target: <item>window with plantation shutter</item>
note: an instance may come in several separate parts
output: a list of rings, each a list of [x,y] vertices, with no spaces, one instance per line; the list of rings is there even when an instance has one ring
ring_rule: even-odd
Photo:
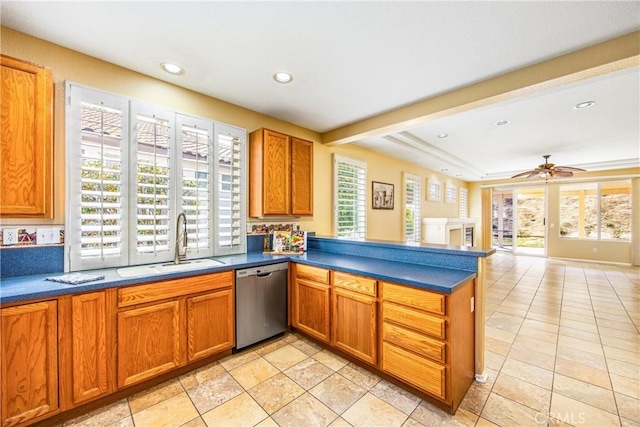
[[[459,190],[459,217],[462,218],[467,218],[469,217],[468,206],[468,189],[464,187],[460,187]]]
[[[405,240],[408,242],[414,242],[419,243],[421,240],[421,202],[422,198],[421,179],[420,177],[408,173],[404,173],[404,205],[405,209],[404,214],[404,220]]]
[[[228,126],[217,126],[216,145],[218,157],[217,166],[218,189],[217,208],[218,229],[217,238],[217,252],[221,254],[244,252],[246,245],[243,231],[246,227],[246,213],[242,197],[245,192],[244,177],[242,173],[244,166],[244,131]]]
[[[69,175],[67,193],[70,207],[67,211],[65,238],[69,248],[65,252],[70,270],[88,269],[123,265],[127,258],[127,241],[126,236],[128,216],[128,194],[126,184],[128,158],[127,149],[128,133],[125,121],[128,114],[128,104],[118,97],[73,87],[70,91],[66,128],[68,133],[75,136],[67,146],[69,153]]]
[[[366,163],[359,161],[335,155],[334,156],[334,201],[335,217],[334,221],[335,235],[339,237],[366,238]]]
[[[72,271],[169,261],[174,258],[176,247],[176,218],[183,211],[187,219],[187,258],[191,259],[246,252],[245,200],[246,190],[244,179],[246,130],[205,119],[193,117],[85,87],[70,82],[66,85],[68,105],[66,112],[67,150],[67,188],[68,200],[65,236],[65,271]]]
[[[130,194],[135,195],[135,206],[131,219],[134,224],[131,230],[130,243],[135,250],[130,253],[131,263],[136,264],[164,261],[172,259],[174,249],[172,245],[175,238],[171,232],[173,215],[171,211],[172,191],[172,166],[174,154],[172,135],[175,128],[172,113],[155,107],[138,103],[132,103],[131,114],[132,118],[131,147],[131,162],[134,166],[131,175],[131,187]]]
[[[213,227],[212,191],[213,183],[213,142],[212,137],[213,127],[210,122],[186,116],[178,115],[178,124],[180,134],[179,143],[181,179],[181,211],[185,213],[187,219],[188,255],[200,257],[213,255],[213,240],[211,234]]]

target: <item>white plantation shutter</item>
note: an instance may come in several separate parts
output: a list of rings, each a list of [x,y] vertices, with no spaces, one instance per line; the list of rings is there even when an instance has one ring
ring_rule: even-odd
[[[70,270],[78,270],[122,265],[126,261],[127,249],[126,231],[128,200],[126,182],[128,158],[126,147],[128,139],[127,127],[123,125],[128,114],[128,104],[121,98],[69,85],[67,98],[69,102],[66,127],[69,137],[67,145],[69,177],[67,181],[67,190],[69,205],[67,212],[65,239],[68,243],[65,260]]]
[[[408,242],[414,242],[419,243],[421,239],[421,208],[422,192],[421,183],[422,179],[418,176],[406,173],[404,175],[404,220],[405,240]]]
[[[213,179],[213,127],[211,122],[186,116],[179,115],[177,121],[180,132],[179,142],[181,186],[181,210],[185,213],[187,220],[188,249],[187,256],[192,257],[212,256],[214,254],[212,237],[213,219],[212,197],[214,184]]]
[[[73,271],[167,261],[174,258],[176,235],[175,221],[181,211],[187,216],[187,258],[201,258],[217,255],[244,253],[246,249],[246,187],[244,182],[246,130],[204,119],[191,117],[68,82],[66,86],[68,105],[66,112],[67,185],[68,205],[66,210],[65,271]]]
[[[468,208],[468,189],[464,187],[460,187],[459,192],[459,217],[462,218],[467,218],[469,217]]]
[[[175,128],[172,112],[148,105],[132,102],[131,113],[132,130],[131,135],[131,162],[134,166],[130,173],[130,194],[135,195],[135,209],[132,205],[130,244],[136,250],[130,251],[130,264],[138,264],[172,260],[174,236],[172,232],[174,216],[171,207],[173,196],[172,164],[174,152],[172,136]]]
[[[217,242],[216,254],[244,253],[246,246],[246,211],[243,199],[245,192],[244,171],[245,131],[225,125],[217,125],[216,130],[216,148],[217,152],[216,173],[218,180],[218,196],[216,205],[217,217]]]
[[[366,163],[340,156],[334,155],[334,202],[335,216],[334,223],[335,235],[339,237],[366,238]]]

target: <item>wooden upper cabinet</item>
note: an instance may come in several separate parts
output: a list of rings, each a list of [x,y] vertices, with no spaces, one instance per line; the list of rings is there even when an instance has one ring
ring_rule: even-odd
[[[292,137],[291,144],[291,213],[294,215],[313,215],[313,144],[312,142]]]
[[[249,217],[298,215],[313,215],[313,143],[311,142],[266,129],[258,129],[250,134],[249,188],[250,194]]]
[[[45,301],[1,309],[1,326],[0,330],[2,363],[0,365],[1,391],[0,426],[7,427],[29,422],[58,411],[58,362],[57,323],[57,301]]]
[[[1,94],[0,105],[1,109],[0,172],[0,217],[29,218],[53,218],[52,141],[53,84],[52,73],[50,69],[9,57],[0,54],[1,76]]]

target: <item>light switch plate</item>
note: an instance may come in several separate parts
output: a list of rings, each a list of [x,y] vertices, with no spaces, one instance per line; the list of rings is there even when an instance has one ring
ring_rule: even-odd
[[[60,228],[36,228],[36,244],[39,245],[52,244],[56,244],[60,243]]]
[[[60,228],[55,228],[55,227],[49,229],[49,243],[52,244],[59,244],[60,242]]]
[[[3,230],[3,244],[6,245],[16,245],[18,242],[18,233],[17,229],[13,229],[5,228]]]
[[[46,228],[37,228],[36,231],[36,244],[38,245],[42,245],[47,244],[47,241],[48,233]]]

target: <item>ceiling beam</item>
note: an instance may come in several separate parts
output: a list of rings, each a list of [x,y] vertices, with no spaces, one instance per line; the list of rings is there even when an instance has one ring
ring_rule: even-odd
[[[321,135],[323,144],[332,146],[350,143],[366,137],[386,135],[397,132],[451,115],[533,94],[537,92],[640,65],[640,30],[632,33],[526,67],[424,100],[326,132]]]

